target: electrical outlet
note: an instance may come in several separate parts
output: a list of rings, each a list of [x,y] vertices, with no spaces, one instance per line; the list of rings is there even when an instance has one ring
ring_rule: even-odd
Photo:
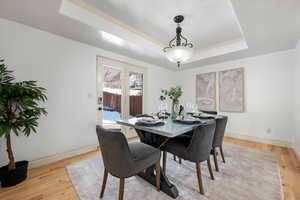
[[[272,132],[272,129],[270,128],[269,128],[265,131],[269,134],[273,133]]]

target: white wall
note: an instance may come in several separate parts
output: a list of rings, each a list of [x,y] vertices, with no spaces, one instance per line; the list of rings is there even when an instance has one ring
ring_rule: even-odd
[[[197,73],[207,72],[239,67],[245,67],[246,107],[247,111],[243,113],[224,113],[230,117],[227,132],[247,136],[256,137],[263,140],[298,141],[298,149],[300,145],[300,106],[299,102],[300,93],[297,88],[299,84],[298,76],[300,75],[300,49],[299,44],[297,52],[293,50],[207,66],[178,72],[174,72],[151,65],[61,37],[0,18],[0,56],[4,57],[10,69],[15,70],[16,77],[20,80],[37,80],[43,87],[47,88],[48,100],[46,106],[49,113],[47,117],[43,117],[40,121],[39,131],[37,135],[33,135],[28,138],[20,137],[13,137],[13,144],[17,160],[25,159],[30,160],[67,151],[88,145],[97,143],[95,132],[96,116],[96,56],[100,55],[148,68],[148,82],[147,87],[148,93],[147,112],[157,111],[159,102],[160,88],[168,88],[175,85],[183,85],[184,93],[181,102],[195,102],[195,77]],[[0,138],[0,166],[6,163],[5,140]],[[296,55],[298,59],[298,66],[293,68]],[[293,122],[292,110],[295,106],[295,117]],[[297,136],[292,136],[295,132],[293,127],[297,127]],[[294,77],[294,89],[292,89],[293,82],[291,77]],[[270,128],[271,134],[266,130]],[[294,91],[295,96],[291,95]]]
[[[0,18],[0,54],[6,61],[10,69],[15,70],[16,77],[20,80],[37,80],[39,84],[47,89],[48,100],[46,105],[49,115],[41,119],[38,134],[30,136],[29,138],[19,137],[13,137],[13,146],[15,154],[17,160],[34,160],[38,158],[64,152],[88,145],[97,143],[95,130],[96,120],[96,56],[99,55],[145,67],[148,69],[148,80],[147,89],[148,95],[151,99],[146,107],[148,112],[157,110],[159,94],[161,86],[170,87],[173,82],[169,75],[173,73],[168,70],[109,52],[45,32],[33,28],[9,21]],[[6,163],[5,140],[1,137],[0,146],[0,166]]]
[[[295,150],[298,155],[299,160],[300,158],[300,92],[299,88],[300,84],[300,41],[299,39],[298,44],[296,50],[295,57],[296,55],[296,63],[295,68],[293,73],[294,75],[294,82],[293,86],[294,86],[293,90],[294,94],[293,100],[294,110],[294,121],[295,127],[294,136],[295,146]]]
[[[290,50],[290,51],[278,52],[272,54],[249,58],[228,62],[177,72],[178,85],[182,85],[184,92],[182,100],[185,102],[195,102],[195,78],[196,74],[240,67],[244,67],[245,71],[245,84],[246,106],[246,113],[223,113],[229,116],[229,120],[227,132],[237,137],[246,138],[268,142],[278,142],[284,144],[292,141],[291,137],[293,132],[292,125],[292,118],[291,113],[292,107],[291,103],[292,89],[292,70],[294,63],[294,50]],[[278,141],[270,141],[272,140],[280,140]],[[272,131],[267,131],[269,129]]]

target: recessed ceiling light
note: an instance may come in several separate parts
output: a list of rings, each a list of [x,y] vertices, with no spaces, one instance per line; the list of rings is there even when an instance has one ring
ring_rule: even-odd
[[[121,38],[112,34],[108,33],[104,31],[99,31],[99,32],[104,40],[105,40],[112,43],[117,45],[122,46],[124,45],[125,41]]]

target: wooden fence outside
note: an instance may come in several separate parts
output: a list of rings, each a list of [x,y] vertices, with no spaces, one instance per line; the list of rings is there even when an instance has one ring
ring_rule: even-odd
[[[107,92],[103,92],[103,106],[106,107],[112,108],[114,110],[118,112],[121,112],[121,95],[119,94],[115,94]],[[143,96],[130,96],[129,98],[130,102],[129,109],[129,114],[133,116],[137,115],[138,114],[142,114],[143,102]]]

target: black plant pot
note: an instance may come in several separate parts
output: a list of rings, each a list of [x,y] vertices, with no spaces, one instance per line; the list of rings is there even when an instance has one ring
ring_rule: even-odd
[[[25,180],[27,177],[28,165],[28,161],[19,161],[21,162],[16,162],[16,169],[14,170],[9,171],[8,169],[8,165],[0,168],[0,177],[1,187],[10,187],[18,184]]]

